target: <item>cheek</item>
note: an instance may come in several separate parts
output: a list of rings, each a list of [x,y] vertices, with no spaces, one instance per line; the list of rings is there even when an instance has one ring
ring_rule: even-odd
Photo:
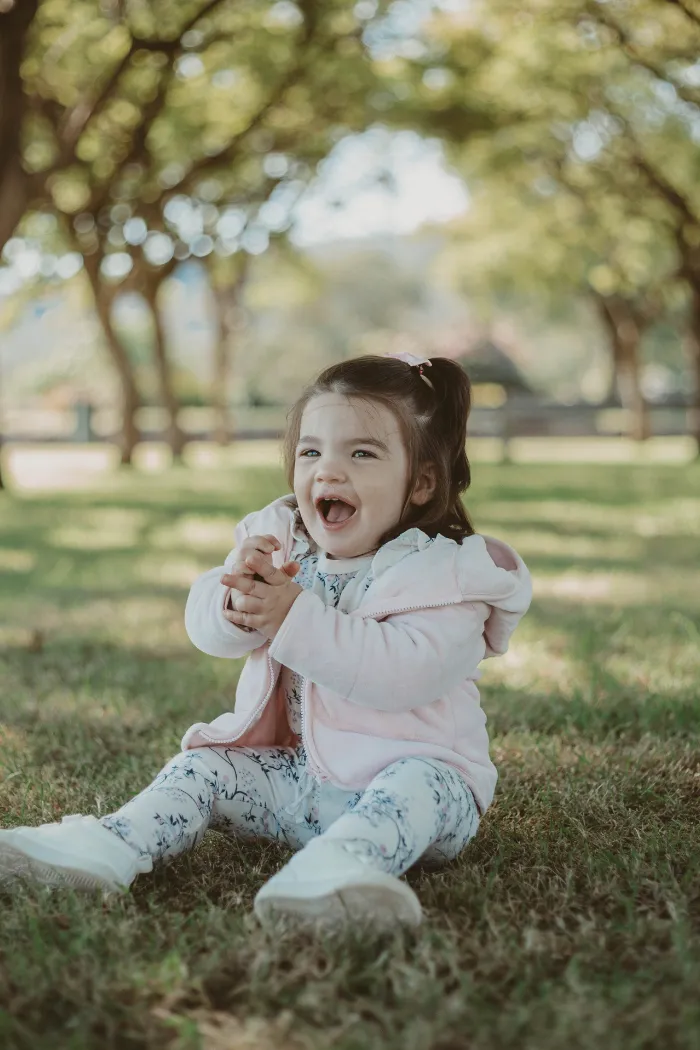
[[[297,463],[294,470],[293,481],[294,479],[294,489],[302,494],[307,487],[308,489],[307,480],[308,471],[306,471],[301,463]]]
[[[389,514],[393,514],[398,506],[399,510],[403,503],[403,488],[397,484],[395,473],[390,473],[365,479],[365,484],[359,489],[362,493],[364,500]]]

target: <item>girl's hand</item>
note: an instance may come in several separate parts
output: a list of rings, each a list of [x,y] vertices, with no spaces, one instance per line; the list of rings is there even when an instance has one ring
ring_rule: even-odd
[[[257,551],[269,555],[282,547],[275,535],[254,535],[246,538],[237,550],[235,560],[232,567],[232,572],[242,572],[252,576],[253,572],[246,566],[246,558]],[[226,582],[228,577],[222,577],[222,583],[231,586]]]
[[[224,611],[225,617],[237,626],[257,630],[268,638],[273,639],[302,589],[290,579],[299,571],[299,562],[288,562],[279,570],[272,565],[271,550],[264,553],[257,547],[248,553],[243,554],[244,544],[241,549],[243,565],[239,571],[237,561],[232,572],[223,576],[221,583],[239,592],[233,603],[233,610]],[[247,544],[252,540],[273,539],[268,537],[256,537],[248,539]],[[278,549],[279,545],[275,539],[276,549]]]

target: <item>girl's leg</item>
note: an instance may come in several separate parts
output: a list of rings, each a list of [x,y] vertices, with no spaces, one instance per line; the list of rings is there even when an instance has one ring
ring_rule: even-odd
[[[359,793],[349,802],[347,811],[331,824],[321,839],[335,841],[371,866],[396,876],[403,874],[421,857],[433,863],[443,863],[456,857],[476,833],[479,822],[479,814],[473,795],[458,772],[450,766],[437,760],[411,757],[397,761],[379,773],[363,792]]]
[[[442,762],[419,758],[407,758],[392,764],[375,777],[365,790],[349,796],[324,783],[317,797],[321,826],[327,828],[287,863],[256,895],[255,910],[263,922],[282,916],[336,922],[356,918],[374,925],[419,924],[423,913],[415,891],[398,877],[422,856],[439,863],[456,856],[477,831],[479,816],[474,797],[456,770]]]
[[[322,831],[317,821],[293,817],[316,788],[306,769],[305,755],[290,749],[230,748],[205,748],[180,754],[164,768],[153,783],[118,811],[99,820],[93,816],[76,814],[64,817],[61,822],[37,826],[0,829],[0,879],[27,878],[50,885],[109,892],[126,889],[140,872],[151,871],[154,860],[169,859],[197,844],[208,827],[221,827],[246,836],[262,835],[299,848]]]
[[[292,847],[302,846],[313,835],[302,826],[284,820],[285,810],[292,803],[300,782],[307,778],[304,754],[287,748],[205,747],[181,753],[169,762],[150,785],[116,812],[101,818],[101,824],[116,834],[144,858],[149,857],[154,861],[171,859],[197,845],[208,828],[231,832],[244,837],[262,837],[276,839]]]

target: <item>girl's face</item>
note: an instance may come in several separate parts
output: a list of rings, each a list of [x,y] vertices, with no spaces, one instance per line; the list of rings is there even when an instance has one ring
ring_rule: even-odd
[[[304,410],[295,458],[294,490],[304,524],[319,548],[334,558],[350,558],[376,551],[381,535],[399,521],[405,498],[408,475],[408,459],[397,420],[389,409],[380,404],[329,393],[312,397]],[[425,502],[421,495],[422,487],[419,481],[416,502]]]

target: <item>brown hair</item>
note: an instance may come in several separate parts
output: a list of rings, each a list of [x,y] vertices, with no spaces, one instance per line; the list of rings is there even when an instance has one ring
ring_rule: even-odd
[[[311,399],[324,393],[335,393],[369,402],[378,402],[391,410],[399,422],[408,455],[409,467],[407,490],[399,522],[380,538],[380,546],[399,535],[408,527],[417,527],[432,537],[440,534],[460,542],[475,531],[460,497],[470,484],[471,473],[465,447],[468,416],[471,404],[471,386],[466,372],[454,361],[441,357],[432,358],[430,368],[426,365],[423,370],[433,389],[422,379],[418,369],[397,358],[367,355],[338,363],[324,370],[312,384],[308,386],[287,415],[287,429],[283,444],[283,456],[289,484],[293,489],[295,459],[303,411]],[[428,463],[434,464],[435,490],[430,500],[422,506],[412,506],[409,501],[422,466]],[[293,508],[297,507],[296,498],[288,501]]]

